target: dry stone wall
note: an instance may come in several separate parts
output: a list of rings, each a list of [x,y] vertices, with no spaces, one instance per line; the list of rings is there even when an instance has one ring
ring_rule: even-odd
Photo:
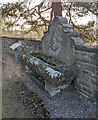
[[[31,38],[21,38],[7,37],[2,37],[4,36],[0,37],[0,38],[2,41],[2,49],[6,49],[6,52],[11,53],[12,55],[13,51],[11,51],[10,46],[11,45],[15,43],[16,42],[20,41],[24,47],[26,49],[24,51],[28,52],[26,51],[30,52],[28,53],[35,51],[41,51],[42,47],[42,42],[40,40],[36,40]]]
[[[2,42],[2,55],[3,61],[1,62],[5,63],[4,59],[5,59],[7,55],[6,54],[8,53],[12,55],[14,58],[14,51],[10,49],[10,46],[15,43],[19,41],[21,41],[22,45],[23,47],[24,45],[24,49],[23,54],[27,53],[31,53],[35,51],[41,51],[42,48],[41,45],[42,47],[41,43],[42,45],[41,41],[36,40],[29,38],[25,39],[27,38],[19,38],[9,37],[1,36],[0,39]],[[19,62],[21,61],[21,57],[19,55],[19,60],[18,58]]]
[[[74,83],[75,87],[82,92],[89,96],[93,96],[94,98],[98,99],[98,47],[96,46],[89,46],[77,45],[75,48],[75,55],[74,53],[76,63],[79,69],[79,72],[77,78]]]

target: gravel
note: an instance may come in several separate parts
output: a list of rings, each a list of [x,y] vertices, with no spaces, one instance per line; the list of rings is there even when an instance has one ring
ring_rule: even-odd
[[[75,89],[72,87],[71,87],[67,90],[60,91],[62,92],[58,94],[53,97],[50,97],[47,92],[42,89],[36,85],[33,81],[33,79],[37,79],[36,78],[30,79],[31,78],[26,75],[25,76],[25,77],[24,82],[26,86],[30,91],[34,91],[35,92],[40,96],[44,103],[46,108],[50,113],[51,114],[51,118],[96,118],[96,102],[88,98],[81,94]]]

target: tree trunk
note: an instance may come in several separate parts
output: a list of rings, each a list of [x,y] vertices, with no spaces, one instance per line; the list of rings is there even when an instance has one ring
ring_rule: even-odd
[[[54,15],[54,17],[58,16],[62,16],[62,7],[61,2],[52,2],[52,8],[50,20],[50,24],[52,21]]]
[[[62,16],[62,7],[61,2],[52,2],[52,10],[55,18],[57,16]]]

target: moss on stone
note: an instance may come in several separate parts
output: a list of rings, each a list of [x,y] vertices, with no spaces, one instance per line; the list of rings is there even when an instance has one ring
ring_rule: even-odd
[[[33,99],[36,104],[41,104],[42,103],[42,99],[35,93],[33,93]]]
[[[35,52],[31,54],[32,56],[36,57],[45,62],[53,66],[63,65],[64,63],[58,58],[57,58],[50,56],[47,54],[40,52]]]

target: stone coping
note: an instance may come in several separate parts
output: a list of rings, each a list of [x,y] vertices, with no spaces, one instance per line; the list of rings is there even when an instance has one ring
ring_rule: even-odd
[[[75,45],[75,49],[77,50],[90,52],[97,53],[98,53],[98,46],[92,46],[80,45]]]
[[[85,51],[91,52],[98,53],[98,45],[96,46],[89,46],[83,45],[79,45],[75,43],[75,48],[76,50]],[[25,40],[37,42],[41,43],[43,41],[31,38],[24,38],[10,37],[4,36],[0,36],[0,38],[6,38],[11,39],[18,40],[22,41],[20,40]]]
[[[18,37],[20,38],[16,37],[12,37],[4,36],[0,36],[0,38],[4,38],[17,40],[25,40],[37,42],[41,42],[41,40],[39,39],[32,38],[28,38]]]

